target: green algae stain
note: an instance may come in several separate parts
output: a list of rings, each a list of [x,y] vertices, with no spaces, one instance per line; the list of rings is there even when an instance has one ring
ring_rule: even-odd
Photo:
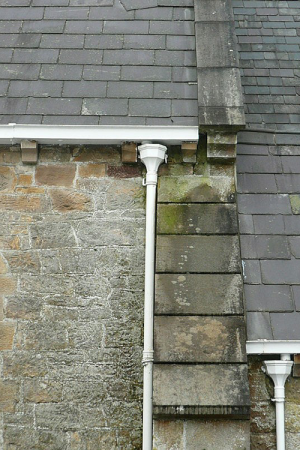
[[[299,215],[300,213],[300,195],[290,195],[290,201],[293,214]]]

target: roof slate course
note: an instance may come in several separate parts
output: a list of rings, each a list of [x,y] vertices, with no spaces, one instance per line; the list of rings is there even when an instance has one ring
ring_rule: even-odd
[[[0,0],[0,61],[2,65],[0,76],[0,105],[2,113],[0,123],[14,122],[18,123],[115,124],[163,124],[167,124],[198,125],[196,77],[196,62],[193,0],[145,0]]]
[[[290,2],[264,1],[233,0],[233,6],[235,18],[236,30],[239,46],[239,55],[245,106],[246,120],[248,128],[264,128],[276,130],[299,130],[300,118],[299,64],[300,60],[300,0],[295,0]]]
[[[263,339],[300,339],[300,237],[300,187],[299,144],[299,134],[247,131],[238,133],[238,155],[237,159],[238,181],[238,208],[240,229],[241,251],[243,267],[245,300],[247,313],[248,340]]]

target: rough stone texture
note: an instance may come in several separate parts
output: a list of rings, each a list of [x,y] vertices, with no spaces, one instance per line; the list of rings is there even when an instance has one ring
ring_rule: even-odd
[[[298,180],[299,176],[298,158],[299,148],[299,135],[286,133],[245,131],[238,134],[237,178],[238,182],[238,209],[240,225],[241,254],[243,262],[248,331],[248,339],[300,339],[299,322],[300,318],[297,292],[299,281],[299,194]]]
[[[3,450],[20,449],[56,450],[141,449],[142,370],[141,359],[143,315],[143,282],[145,193],[142,184],[142,168],[137,164],[134,178],[124,172],[122,178],[107,175],[121,169],[120,148],[66,147],[41,146],[38,166],[23,165],[20,161],[18,147],[1,147],[0,183],[2,207],[0,225],[0,281],[1,299],[0,346],[2,353],[0,392],[2,414],[0,446]]]

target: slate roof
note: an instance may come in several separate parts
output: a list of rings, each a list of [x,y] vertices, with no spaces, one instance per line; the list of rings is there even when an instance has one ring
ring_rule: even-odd
[[[0,0],[0,99],[1,123],[87,124],[198,125],[198,117],[193,0]]]
[[[300,144],[300,133],[292,134],[245,131],[238,134],[238,156],[237,161],[238,179],[238,206],[244,279],[244,289],[247,314],[248,340],[265,339],[300,339]]]
[[[239,45],[239,55],[245,106],[247,127],[254,128],[265,128],[277,130],[299,130],[300,117],[300,1],[295,0],[291,1],[251,1],[233,0],[236,29]]]

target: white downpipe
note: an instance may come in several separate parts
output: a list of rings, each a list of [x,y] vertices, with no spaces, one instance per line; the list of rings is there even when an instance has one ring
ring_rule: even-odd
[[[286,380],[290,374],[292,369],[293,363],[290,359],[290,354],[281,354],[281,360],[266,361],[264,362],[267,374],[271,377],[274,383],[274,400],[276,404],[276,434],[277,450],[285,450],[285,412],[284,408],[285,394],[285,384]]]
[[[153,434],[152,426],[153,398],[153,371],[154,349],[153,337],[154,319],[154,287],[155,265],[155,224],[156,210],[157,172],[160,165],[166,161],[166,153],[167,149],[164,145],[146,143],[138,147],[141,161],[143,162],[147,170],[146,179],[144,183],[147,189],[146,196],[146,233],[145,256],[145,292],[144,315],[144,344],[143,359],[144,373],[143,396],[143,450],[152,450]]]

